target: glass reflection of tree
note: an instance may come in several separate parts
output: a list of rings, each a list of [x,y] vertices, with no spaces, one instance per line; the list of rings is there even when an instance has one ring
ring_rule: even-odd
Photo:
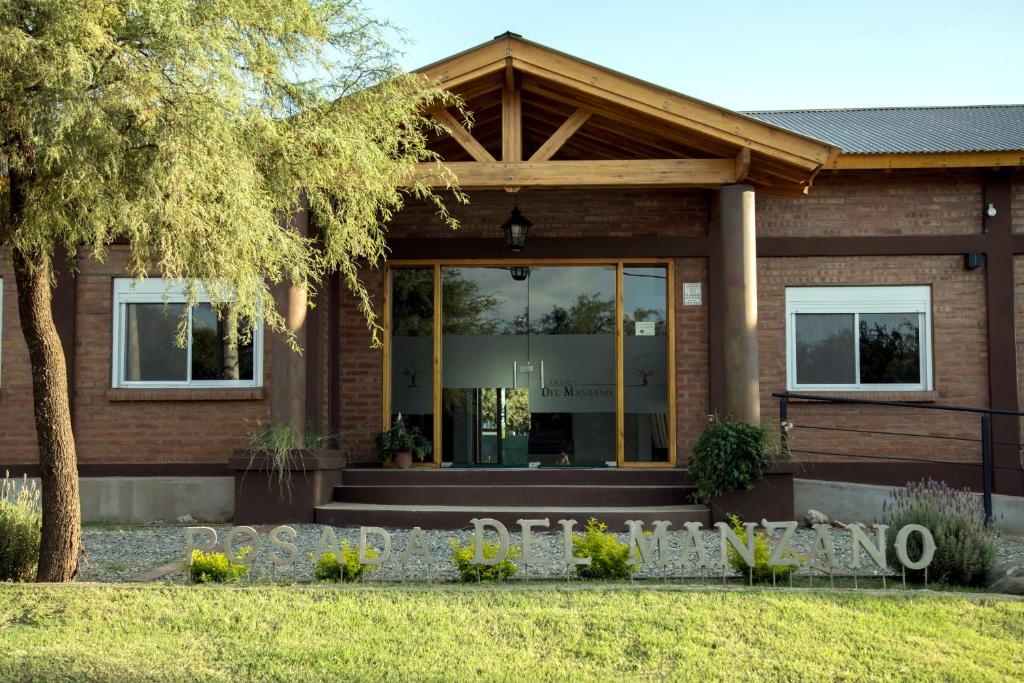
[[[862,318],[859,325],[859,340],[861,381],[873,383],[918,383],[920,379],[919,333],[917,323],[907,318],[891,326],[880,320],[866,321]]]
[[[664,311],[660,309],[642,308],[638,308],[631,314],[627,313],[624,317],[624,329],[627,336],[634,333],[636,322],[655,322],[655,335],[660,336],[667,335],[667,323],[665,319]]]
[[[804,382],[819,383],[829,383],[826,378],[834,377],[837,367],[840,373],[845,363],[840,359],[850,359],[853,339],[851,328],[844,328],[839,330],[831,329],[825,337],[816,339],[812,342],[802,341],[798,335],[796,344],[797,348],[798,366],[802,368],[801,375],[806,373],[807,377],[800,380]],[[851,381],[843,378],[840,383]],[[853,374],[852,367],[850,373],[851,378]]]
[[[445,271],[442,279],[443,321],[443,333],[447,335],[487,335],[499,333],[506,322],[498,320],[492,315],[501,306],[501,299],[491,294],[481,292],[479,282],[465,278],[457,268]]]
[[[528,390],[523,389],[506,389],[504,406],[505,414],[505,431],[507,436],[526,434],[530,431],[531,419]],[[481,389],[482,420],[486,429],[496,429],[498,421],[497,410],[497,390],[490,388]]]
[[[392,270],[392,335],[404,337],[429,337],[432,333],[434,303],[433,298],[433,269],[406,269]]]
[[[603,334],[613,334],[615,330],[615,302],[610,299],[602,299],[600,294],[581,293],[568,309],[556,305],[547,313],[539,317],[532,331],[537,334],[557,335],[562,334],[580,334],[584,335]]]

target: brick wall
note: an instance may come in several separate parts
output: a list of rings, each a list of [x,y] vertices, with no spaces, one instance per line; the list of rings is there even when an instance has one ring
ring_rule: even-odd
[[[264,392],[163,390],[142,392],[111,389],[112,278],[122,276],[125,259],[123,250],[115,248],[105,263],[82,259],[77,283],[75,364],[73,414],[79,463],[224,463],[233,450],[244,448],[256,422],[269,416],[269,400],[260,396],[270,388],[270,365],[266,355],[270,340],[264,340]],[[0,391],[0,464],[33,463],[38,459],[32,415],[30,372],[26,349],[18,323],[14,279],[8,270],[0,270],[4,280],[3,376]],[[221,400],[227,396],[257,397],[244,400]],[[169,400],[190,396],[196,400]]]
[[[816,178],[809,194],[798,198],[772,197],[761,192],[757,198],[757,226],[759,235],[765,237],[797,236],[914,235],[942,235],[979,233],[981,224],[979,212],[982,200],[981,170],[962,170],[824,171]]]
[[[761,258],[758,266],[759,330],[762,412],[764,423],[777,425],[778,403],[770,394],[786,389],[785,314],[785,287],[825,285],[932,285],[934,393],[928,397],[939,403],[979,406],[988,405],[985,283],[983,270],[965,271],[961,256],[923,256],[919,257]],[[881,431],[910,432],[978,438],[978,416],[922,410],[914,411],[877,407],[836,406],[804,403],[790,407],[790,421],[801,424]],[[846,453],[887,454],[948,460],[971,460],[980,458],[978,446],[974,443],[841,432],[800,430],[798,426],[793,435],[794,448]],[[800,458],[836,460],[822,456],[798,454]],[[912,397],[908,395],[883,397],[898,400]]]
[[[32,388],[27,346],[24,341],[18,320],[17,294],[14,275],[6,254],[0,254],[0,278],[3,282],[1,326],[2,340],[0,347],[0,465],[37,462],[36,437],[32,404],[30,399]]]
[[[700,236],[706,234],[707,216],[707,193],[701,190],[681,189],[524,190],[515,195],[502,191],[471,191],[469,205],[460,205],[448,197],[446,204],[461,224],[459,231],[450,230],[438,219],[432,206],[416,202],[411,204],[395,217],[389,229],[389,237],[454,238],[461,236],[484,237],[501,237],[500,226],[508,216],[514,202],[534,224],[530,234],[535,237],[640,236]]]

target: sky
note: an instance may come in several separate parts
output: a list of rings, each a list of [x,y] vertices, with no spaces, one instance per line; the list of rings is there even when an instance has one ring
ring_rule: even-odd
[[[501,2],[429,2],[425,0],[364,0],[370,13],[404,30],[403,67],[412,70],[482,43],[507,30],[571,55],[733,110],[787,109],[1024,103],[1024,0],[888,0],[759,0],[702,1],[516,0]]]

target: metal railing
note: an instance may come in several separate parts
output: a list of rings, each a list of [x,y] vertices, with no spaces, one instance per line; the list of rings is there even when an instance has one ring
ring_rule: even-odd
[[[797,426],[812,430],[933,439],[981,444],[983,501],[986,523],[991,523],[993,511],[992,503],[993,483],[993,444],[1012,446],[1021,449],[1022,442],[992,441],[992,416],[1024,417],[1024,412],[988,408],[849,398],[790,392],[778,392],[771,395],[779,400],[779,413],[780,435],[784,444],[789,447],[792,429]],[[790,401],[890,407],[905,410],[928,410],[976,414],[980,416],[979,438],[950,435],[940,435],[917,432],[908,432],[819,425],[794,425],[789,419]],[[958,460],[942,460],[926,457],[910,457],[863,453],[846,453],[817,450],[790,449],[790,452],[813,455],[952,465],[977,464]]]

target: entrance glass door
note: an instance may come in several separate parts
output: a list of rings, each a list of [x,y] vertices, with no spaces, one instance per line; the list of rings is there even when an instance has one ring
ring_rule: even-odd
[[[590,266],[442,267],[442,360],[441,431],[443,460],[457,464],[498,465],[593,466],[616,462],[616,394],[615,390],[616,266]]]

